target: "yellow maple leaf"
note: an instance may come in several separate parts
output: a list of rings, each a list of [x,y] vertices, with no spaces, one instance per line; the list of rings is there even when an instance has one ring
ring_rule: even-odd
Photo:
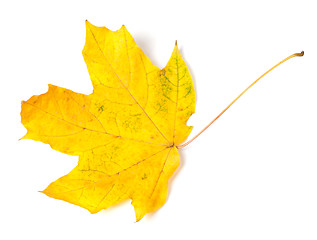
[[[161,207],[166,202],[167,184],[169,179],[179,165],[180,160],[177,148],[188,136],[192,128],[187,126],[186,122],[193,113],[195,108],[195,92],[190,74],[176,44],[171,57],[166,66],[161,70],[150,61],[136,44],[132,37],[123,25],[119,31],[112,31],[104,27],[97,27],[86,21],[86,42],[83,50],[83,54],[93,85],[93,93],[89,95],[80,94],[60,87],[50,85],[47,93],[32,97],[27,101],[22,101],[21,121],[27,129],[27,134],[22,138],[37,140],[48,144],[54,149],[67,154],[79,156],[78,165],[68,174],[51,183],[43,192],[48,196],[75,204],[87,209],[92,213],[96,213],[126,199],[131,199],[135,210],[137,222],[142,219],[144,215]]]
[[[119,30],[114,32],[104,27],[95,27],[86,20],[86,42],[83,53],[93,85],[93,93],[89,95],[79,94],[63,88],[50,85],[47,93],[32,97],[27,101],[22,101],[21,121],[27,129],[27,133],[22,139],[31,139],[47,143],[54,149],[67,154],[79,156],[79,163],[71,172],[52,183],[42,192],[51,197],[72,203],[87,209],[92,213],[96,213],[126,199],[131,199],[135,210],[137,222],[146,214],[152,212],[161,207],[166,202],[167,184],[169,179],[180,164],[178,149],[185,147],[200,135],[247,91],[264,76],[275,68],[291,58],[304,55],[304,52],[292,54],[268,70],[243,91],[213,120],[191,140],[182,144],[193,129],[185,124],[195,109],[195,92],[190,74],[176,44],[171,57],[166,66],[162,70],[156,67],[142,52],[124,26]]]

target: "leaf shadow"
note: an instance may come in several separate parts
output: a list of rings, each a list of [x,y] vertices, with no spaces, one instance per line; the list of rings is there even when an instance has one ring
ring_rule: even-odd
[[[125,199],[121,201],[120,202],[105,209],[103,209],[99,212],[96,214],[108,215],[115,214],[117,213],[115,213],[118,207],[120,210],[120,207],[129,205],[130,203],[131,205],[131,199]]]
[[[155,66],[159,66],[157,67],[161,68],[158,60],[154,53],[153,48],[154,38],[152,38],[148,35],[144,34],[138,34],[134,36],[134,39],[136,43]]]

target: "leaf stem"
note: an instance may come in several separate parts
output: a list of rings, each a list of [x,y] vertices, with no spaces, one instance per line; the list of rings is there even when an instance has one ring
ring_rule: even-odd
[[[199,136],[212,124],[227,110],[246,92],[262,78],[267,74],[280,65],[293,57],[302,56],[304,55],[304,51],[300,52],[302,53],[295,53],[289,56],[281,61],[277,64],[275,65],[263,74],[250,85],[239,95],[221,112],[218,116],[214,119],[203,129],[195,136],[192,139],[187,142],[183,144],[178,145],[177,148],[180,149],[185,147],[192,142]]]

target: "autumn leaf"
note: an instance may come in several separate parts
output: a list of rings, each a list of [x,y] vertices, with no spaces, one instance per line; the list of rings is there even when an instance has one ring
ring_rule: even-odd
[[[55,150],[71,155],[79,156],[78,164],[71,172],[52,183],[42,192],[51,197],[72,203],[87,209],[92,213],[96,213],[120,202],[131,198],[138,222],[144,215],[161,207],[166,202],[167,184],[170,178],[180,164],[180,160],[177,146],[186,140],[192,129],[185,124],[195,109],[195,92],[190,74],[176,44],[171,57],[166,66],[162,70],[155,66],[136,44],[132,37],[123,25],[119,31],[112,31],[104,27],[97,27],[86,21],[86,42],[83,50],[83,54],[93,86],[93,93],[89,95],[80,94],[54,85],[49,85],[49,91],[43,94],[22,102],[21,121],[27,129],[27,133],[22,139],[31,139],[49,144]]]
[[[54,149],[67,154],[79,156],[78,164],[71,172],[52,183],[42,192],[51,197],[69,202],[87,209],[92,213],[96,213],[129,198],[134,206],[137,221],[143,218],[145,214],[155,211],[165,203],[167,192],[167,184],[170,178],[180,164],[178,149],[185,147],[193,141],[213,123],[258,81],[275,68],[291,58],[304,55],[304,52],[292,54],[268,70],[250,85],[239,95],[213,120],[192,139],[183,144],[193,128],[185,124],[195,109],[195,92],[190,74],[176,44],[171,57],[166,66],[162,70],[156,67],[143,53],[124,26],[119,30],[114,32],[104,27],[97,27],[86,21],[86,41],[83,53],[93,86],[93,93],[89,95],[80,94],[51,84],[47,93],[32,97],[27,101],[22,101],[21,121],[27,129],[27,133],[22,139],[31,139],[47,143]]]

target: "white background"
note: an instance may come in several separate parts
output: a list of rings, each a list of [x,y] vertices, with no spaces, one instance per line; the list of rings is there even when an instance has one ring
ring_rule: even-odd
[[[0,23],[1,29],[0,46],[1,164],[0,173],[1,195],[0,199],[1,239],[214,239],[218,240],[233,239],[288,239],[317,239],[317,58],[317,18],[315,1],[253,1],[184,1],[136,1],[105,0],[101,1],[0,1]],[[46,92],[49,83],[87,94],[93,90],[81,52],[85,41],[85,19],[98,26],[105,26],[116,31],[123,23],[149,58],[162,69],[170,57],[176,39],[193,76],[197,98],[196,112],[188,123],[194,126],[192,136],[203,128],[245,88],[269,68],[290,54],[306,50],[303,58],[293,58],[266,76],[225,113],[213,126],[185,149],[181,150],[182,164],[172,179],[166,204],[159,210],[136,223],[133,209],[129,201],[94,215],[77,206],[50,198],[40,193],[49,183],[66,174],[77,164],[77,158],[54,151],[48,145],[29,140],[17,141],[27,132],[20,122],[20,103],[34,95]]]

